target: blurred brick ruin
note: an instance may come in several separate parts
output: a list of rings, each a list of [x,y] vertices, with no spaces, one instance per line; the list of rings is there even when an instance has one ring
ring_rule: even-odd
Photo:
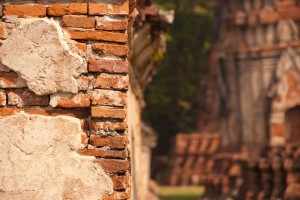
[[[238,199],[242,200],[291,199],[300,199],[300,72],[299,38],[300,14],[300,2],[295,0],[219,0],[216,4],[216,24],[215,35],[210,55],[210,71],[201,83],[207,97],[201,100],[202,113],[198,121],[198,133],[190,134],[178,134],[172,143],[173,147],[171,151],[164,175],[156,174],[157,179],[172,185],[205,185],[206,191],[204,199]]]

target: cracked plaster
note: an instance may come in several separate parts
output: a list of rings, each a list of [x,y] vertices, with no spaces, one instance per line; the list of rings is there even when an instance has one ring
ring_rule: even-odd
[[[80,120],[72,117],[61,116],[57,117],[52,117],[36,115],[28,115],[23,113],[7,117],[0,118],[0,125],[1,129],[0,140],[0,199],[4,200],[13,199],[31,199],[48,200],[77,199],[94,200],[101,199],[101,194],[112,192],[112,182],[99,165],[92,162],[94,158],[82,156],[76,153],[77,149],[81,148],[81,137],[82,131],[80,125]]]

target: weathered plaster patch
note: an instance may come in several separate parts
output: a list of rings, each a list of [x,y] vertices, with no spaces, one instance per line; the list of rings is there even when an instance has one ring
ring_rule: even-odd
[[[76,78],[82,73],[87,72],[86,61],[76,53],[70,50],[69,46],[65,40],[62,30],[58,23],[52,20],[31,18],[32,19],[23,19],[18,27],[9,35],[0,48],[0,60],[3,65],[16,72],[25,80],[30,90],[39,95],[52,94],[60,91],[72,93],[77,93],[78,90]]]
[[[99,165],[92,162],[94,158],[81,156],[75,152],[81,147],[81,133],[80,120],[75,118],[62,116],[58,117],[50,117],[20,113],[9,117],[4,117],[0,118],[0,192],[0,199],[4,200],[11,199],[55,199],[59,200],[66,199],[81,199],[94,200],[101,199],[101,195],[104,193],[112,192],[112,182]]]

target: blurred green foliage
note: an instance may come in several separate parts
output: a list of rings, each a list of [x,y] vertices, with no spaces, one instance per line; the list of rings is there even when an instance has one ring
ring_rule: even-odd
[[[161,200],[196,200],[203,195],[205,190],[204,189],[203,187],[183,187],[185,186],[180,187],[164,186],[160,186],[158,189],[157,194],[159,195],[160,199]]]
[[[148,88],[145,95],[147,105],[143,114],[144,120],[154,128],[159,134],[158,147],[155,151],[156,154],[163,154],[167,153],[170,137],[175,134],[181,132],[190,132],[195,130],[199,106],[199,99],[201,96],[199,86],[201,75],[207,71],[208,67],[208,54],[211,42],[214,16],[213,9],[213,0],[155,0],[154,2],[162,8],[166,10],[175,9],[175,20],[170,32],[167,36],[168,43],[167,52],[157,68],[157,74]]]

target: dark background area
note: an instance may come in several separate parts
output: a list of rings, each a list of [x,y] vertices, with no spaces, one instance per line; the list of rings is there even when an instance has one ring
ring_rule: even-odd
[[[156,0],[155,3],[166,10],[175,10],[175,20],[170,32],[166,36],[168,40],[167,51],[163,59],[157,68],[157,72],[147,90],[145,96],[147,105],[143,114],[144,121],[158,132],[158,146],[153,150],[154,155],[160,155],[167,154],[170,146],[170,138],[178,133],[187,133],[195,131],[198,115],[202,115],[199,111],[199,101],[201,94],[200,82],[201,78],[208,70],[208,55],[211,44],[214,15],[213,10],[214,2],[210,0],[192,0],[188,1],[178,0]]]

